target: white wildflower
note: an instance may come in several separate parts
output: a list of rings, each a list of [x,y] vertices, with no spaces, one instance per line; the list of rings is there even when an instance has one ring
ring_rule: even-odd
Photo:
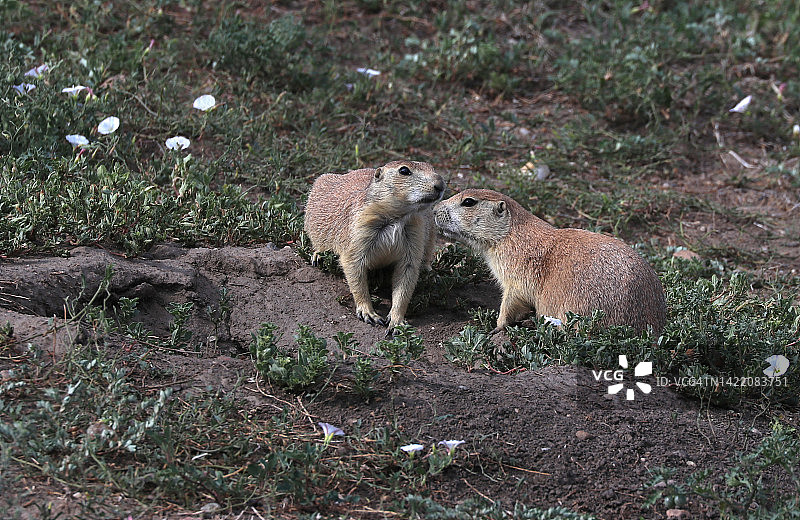
[[[344,431],[339,428],[328,423],[320,422],[317,424],[322,428],[324,436],[324,443],[327,445],[331,440],[334,435],[344,436]]]
[[[764,360],[771,365],[762,371],[767,377],[777,377],[785,374],[790,364],[789,360],[784,355],[774,355]]]
[[[543,316],[544,322],[557,327],[562,325],[562,321],[559,319],[554,317],[548,316]]]
[[[66,87],[61,90],[62,93],[66,93],[72,95],[76,95],[81,91],[85,89],[87,89],[87,87],[80,85],[75,85],[71,87]]]
[[[110,116],[105,119],[99,123],[98,128],[98,133],[105,135],[115,132],[118,128],[120,124],[120,120],[114,116]]]
[[[36,77],[41,77],[49,68],[47,64],[42,64],[29,70],[23,76]]]
[[[455,449],[456,447],[460,445],[465,443],[465,441],[461,440],[444,440],[446,441],[441,441],[437,444],[441,445],[445,445],[451,454]]]
[[[369,68],[357,68],[356,70],[360,73],[366,75],[370,77],[374,77],[378,76],[382,73],[381,72],[377,70]]]
[[[207,111],[211,109],[216,105],[216,101],[213,95],[207,94],[199,97],[194,100],[193,104],[193,108],[203,111]]]
[[[752,100],[752,95],[748,95],[739,102],[736,106],[728,111],[731,112],[744,113],[747,109]]]
[[[82,135],[76,134],[66,135],[66,140],[72,144],[74,148],[75,147],[86,145],[89,143],[88,139]]]
[[[16,90],[21,94],[25,94],[36,88],[36,85],[28,83],[21,83],[17,85],[14,85],[12,88]]]
[[[182,136],[173,136],[175,137],[168,138],[165,143],[167,148],[171,150],[181,150],[189,147],[190,143],[190,140]]]

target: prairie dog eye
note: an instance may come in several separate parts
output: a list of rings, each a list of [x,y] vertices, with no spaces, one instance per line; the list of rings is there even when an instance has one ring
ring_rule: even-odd
[[[467,197],[468,198],[463,199],[461,203],[461,206],[467,207],[471,207],[477,204],[477,202],[475,199]]]
[[[402,166],[398,171],[401,175],[405,175],[407,176],[412,174],[411,170],[406,166]]]

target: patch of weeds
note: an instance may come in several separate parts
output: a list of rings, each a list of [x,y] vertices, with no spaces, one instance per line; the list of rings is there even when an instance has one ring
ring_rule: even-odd
[[[620,326],[606,327],[600,324],[603,317],[602,312],[597,311],[591,316],[584,317],[568,313],[567,320],[561,327],[555,326],[542,317],[538,318],[535,329],[515,325],[506,329],[509,340],[500,344],[488,342],[482,357],[487,366],[497,371],[504,372],[515,370],[519,368],[534,369],[553,364],[579,364],[592,367],[614,366],[622,353],[636,360],[653,361],[655,367],[659,362],[659,357],[664,358],[663,354],[650,348],[653,340],[646,332],[637,335],[630,327]]]
[[[477,308],[469,311],[470,316],[477,326],[478,330],[488,334],[490,332],[495,328],[499,314],[499,310],[495,309],[487,309]]]
[[[672,107],[679,80],[674,71],[660,63],[664,51],[657,42],[643,42],[634,39],[609,41],[586,38],[581,43],[567,48],[567,52],[556,61],[555,66],[559,73],[556,81],[561,88],[577,96],[586,107],[597,112],[605,112],[613,120],[639,123],[660,122]],[[589,91],[597,94],[588,95]]]
[[[106,358],[94,345],[72,349],[70,356],[59,361],[48,373],[53,379],[37,377],[41,371],[32,367],[20,376],[17,387],[0,389],[3,399],[0,403],[0,439],[12,465],[23,474],[49,478],[87,494],[93,505],[119,511],[118,495],[138,497],[156,490],[160,498],[197,510],[212,497],[224,509],[243,505],[255,495],[270,496],[287,492],[276,488],[276,481],[285,474],[275,470],[271,479],[263,479],[249,467],[259,448],[253,440],[263,435],[268,438],[281,428],[280,417],[275,417],[265,430],[263,422],[256,423],[244,413],[230,396],[197,394],[190,402],[173,398],[171,388],[147,390],[134,383],[132,370],[117,360]],[[291,457],[303,452],[301,447],[276,445],[267,452],[269,457]],[[317,456],[307,468],[319,467]],[[309,445],[313,454],[318,451],[315,445]]]
[[[766,519],[771,518],[796,518],[800,509],[800,497],[796,494],[800,486],[800,439],[796,430],[775,422],[770,433],[751,452],[739,452],[733,466],[722,475],[717,475],[709,470],[701,470],[692,474],[684,483],[677,483],[673,480],[674,468],[657,468],[649,487],[653,487],[661,483],[664,487],[653,492],[644,505],[652,506],[661,499],[665,506],[681,507],[678,502],[685,503],[687,497],[695,496],[704,502],[714,504],[724,518]]]
[[[310,38],[301,22],[293,16],[285,16],[272,21],[266,25],[254,20],[245,20],[237,15],[224,17],[217,28],[213,30],[205,44],[208,51],[213,58],[213,66],[220,66],[243,77],[247,83],[257,80],[279,89],[287,88],[295,90],[317,84],[326,77],[326,63],[322,58],[324,51],[320,48],[310,49],[306,41]]]
[[[232,311],[232,305],[230,293],[227,287],[224,286],[219,289],[219,298],[216,308],[210,304],[205,307],[204,311],[206,316],[214,324],[214,335],[218,336],[222,327],[227,330],[229,326],[229,322]]]
[[[360,346],[359,342],[353,339],[354,333],[337,332],[334,338],[337,344],[342,360],[350,358],[354,358],[353,369],[353,390],[365,400],[369,401],[374,394],[374,384],[380,375],[379,371],[375,369],[372,357],[358,350]]]
[[[14,329],[10,322],[6,322],[6,324],[0,327],[0,349],[3,349],[11,345],[16,341],[14,333]]]
[[[539,217],[558,227],[581,227],[592,231],[609,233],[619,236],[643,232],[649,238],[649,229],[663,222],[666,214],[678,207],[686,211],[695,208],[707,209],[707,203],[692,197],[665,190],[657,192],[621,176],[614,176],[608,179],[590,179],[577,175],[570,175],[564,180],[531,183],[531,176],[507,169],[498,176],[505,186],[503,191]]]
[[[406,54],[399,65],[400,69],[415,75],[421,75],[434,83],[456,81],[468,87],[484,87],[497,92],[511,92],[521,84],[525,75],[515,69],[521,63],[526,63],[531,59],[526,55],[526,47],[520,43],[501,44],[498,38],[479,23],[469,20],[460,29],[452,28],[446,32],[438,32],[433,40],[421,40],[413,36],[405,40],[406,47],[412,51]]]
[[[568,42],[564,51],[555,61],[556,81],[559,86],[574,95],[587,107],[618,123],[657,124],[698,114],[703,107],[716,107],[716,113],[722,113],[728,84],[719,69],[703,64],[704,53],[715,46],[714,33],[719,30],[719,24],[727,25],[725,18],[716,18],[714,7],[690,3],[675,9],[636,11],[616,1],[607,10],[595,5],[587,7],[584,12],[592,28],[587,35]],[[645,28],[649,37],[646,42],[635,36]]]
[[[169,327],[170,334],[168,345],[173,348],[177,348],[183,346],[188,343],[194,333],[185,327],[186,323],[191,316],[194,306],[193,302],[173,302],[167,305],[167,310],[172,317]]]
[[[341,353],[343,359],[349,357],[358,355],[360,353],[358,349],[360,345],[357,340],[353,339],[354,333],[352,332],[337,332],[334,339]]]
[[[344,273],[341,267],[338,255],[337,255],[331,251],[326,251],[318,254],[316,258],[315,266],[324,272],[343,277]],[[312,251],[310,247],[310,243],[306,243],[307,237],[301,243],[301,247],[297,251],[299,256],[310,263],[312,259]],[[302,237],[306,237],[304,233]]]
[[[85,277],[81,277],[79,293],[74,297],[66,297],[65,302],[65,307],[69,320],[91,330],[95,337],[127,330],[131,318],[135,315],[138,302],[137,298],[119,297],[115,306],[112,300],[113,296],[109,289],[114,273],[113,264],[108,264],[105,269],[104,274],[93,293],[89,292],[89,287]],[[91,295],[87,300],[87,293]]]
[[[141,396],[128,381],[127,370],[117,367],[90,346],[76,351],[58,366],[67,383],[58,388],[46,386],[40,388],[26,385],[17,390],[20,404],[24,402],[25,418],[3,426],[0,432],[5,441],[16,444],[17,456],[28,460],[35,459],[34,467],[44,474],[65,479],[86,474],[102,477],[110,475],[110,469],[102,463],[96,465],[92,457],[135,453],[147,430],[159,421],[171,392],[165,389],[152,398]],[[17,406],[4,406],[0,413],[15,415],[23,410]],[[34,407],[26,398],[32,395],[40,396]]]
[[[783,163],[765,168],[765,174],[775,175],[777,177],[784,177],[789,180],[792,186],[796,188],[800,188],[800,167],[796,164],[792,166]],[[799,151],[798,155],[800,155]]]
[[[683,508],[686,504],[688,491],[686,485],[678,482],[673,478],[676,473],[676,469],[665,467],[659,467],[652,470],[653,478],[647,487],[657,489],[648,498],[644,505],[646,507],[653,507],[660,499],[664,507],[668,509],[677,508]]]
[[[378,371],[374,368],[372,358],[365,356],[357,356],[353,370],[353,388],[361,397],[368,401],[373,396],[375,391],[373,386],[379,375]]]
[[[389,368],[393,376],[397,375],[403,367],[412,360],[419,359],[424,352],[424,343],[421,337],[416,334],[416,329],[409,325],[402,324],[395,327],[392,338],[379,341],[375,346],[375,353],[383,357],[390,363]]]
[[[316,337],[308,326],[300,325],[294,339],[298,347],[296,358],[286,352],[276,344],[280,337],[276,334],[277,326],[270,323],[264,323],[254,334],[250,347],[250,352],[256,368],[260,375],[270,381],[293,392],[299,392],[318,382],[328,370],[327,351],[327,341],[323,338]]]
[[[465,369],[470,372],[474,368],[475,364],[487,350],[487,345],[490,340],[489,336],[477,327],[472,325],[467,325],[457,337],[444,341],[445,354],[445,358],[452,363]]]

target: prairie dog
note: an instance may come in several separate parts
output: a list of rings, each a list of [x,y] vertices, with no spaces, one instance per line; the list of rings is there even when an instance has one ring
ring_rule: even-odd
[[[388,325],[389,332],[402,323],[422,266],[429,268],[433,257],[436,230],[431,207],[442,198],[445,187],[444,179],[427,162],[393,161],[379,168],[354,170],[344,174],[323,174],[313,184],[306,203],[304,228],[311,240],[313,248],[312,264],[316,264],[318,253],[329,250],[337,253],[348,284],[354,298],[357,316],[371,325]],[[391,265],[395,265],[392,277],[392,304],[388,319],[376,313],[370,299],[367,274],[368,270]]]
[[[503,291],[499,316],[495,333],[518,320],[533,307],[539,316],[552,316],[564,321],[567,310],[582,315],[591,315],[597,308],[605,312],[604,324],[627,324],[639,331],[650,328],[657,334],[662,331],[666,318],[666,307],[662,285],[652,267],[636,252],[620,240],[600,234],[578,229],[558,229],[533,215],[511,198],[491,190],[468,189],[440,203],[434,208],[436,225],[444,236],[463,242],[481,254]]]

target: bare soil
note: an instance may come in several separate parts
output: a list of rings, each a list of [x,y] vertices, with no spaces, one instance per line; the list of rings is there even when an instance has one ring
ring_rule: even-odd
[[[454,465],[428,483],[433,498],[451,504],[475,495],[485,495],[511,506],[516,500],[537,507],[561,506],[607,518],[666,518],[665,507],[643,510],[651,469],[662,465],[678,468],[678,482],[700,468],[724,473],[736,452],[750,448],[769,432],[769,419],[746,407],[735,410],[710,408],[657,385],[649,395],[639,394],[634,401],[625,401],[621,394],[607,396],[605,383],[596,383],[589,369],[578,367],[550,367],[536,371],[501,374],[485,370],[466,371],[445,361],[441,342],[456,335],[471,318],[459,308],[430,307],[408,318],[425,340],[427,354],[392,382],[382,377],[376,398],[366,402],[352,391],[348,362],[338,369],[329,386],[314,398],[299,399],[276,388],[256,388],[254,367],[246,350],[252,334],[264,320],[278,324],[284,346],[289,346],[299,323],[309,325],[318,336],[331,339],[337,331],[352,331],[365,350],[384,336],[384,329],[372,327],[356,319],[345,280],[306,265],[289,247],[238,247],[186,249],[170,244],[159,246],[141,258],[127,259],[99,248],[77,247],[67,256],[0,260],[0,323],[11,322],[21,345],[30,340],[58,357],[86,332],[71,327],[53,334],[51,318],[63,323],[65,298],[91,297],[110,263],[115,268],[110,289],[112,300],[123,296],[139,298],[137,320],[159,335],[167,335],[171,318],[165,307],[171,302],[194,302],[194,313],[187,327],[201,347],[197,353],[156,349],[148,360],[158,369],[144,385],[173,385],[177,395],[191,396],[192,391],[210,386],[235,393],[254,414],[269,417],[281,406],[303,406],[313,421],[325,421],[350,430],[360,420],[362,430],[396,424],[418,443],[429,444],[445,439],[467,440]],[[452,296],[475,306],[499,307],[500,294],[494,287],[485,284],[461,288]],[[217,306],[223,286],[231,293],[231,319],[216,326],[203,309]],[[695,518],[714,518],[719,515],[707,504],[691,500],[685,509]],[[388,312],[388,291],[382,291],[378,312]],[[783,418],[798,427],[797,415],[787,413]]]

